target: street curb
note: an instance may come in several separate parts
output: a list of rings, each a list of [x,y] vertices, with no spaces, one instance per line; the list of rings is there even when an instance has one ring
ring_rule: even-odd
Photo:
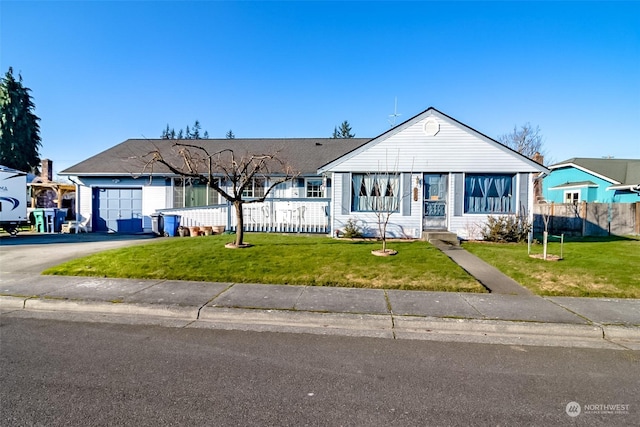
[[[74,320],[81,321],[82,316],[111,315],[132,318],[145,315],[145,319],[136,318],[136,323],[156,324],[162,319],[183,320],[180,327],[233,330],[283,332],[414,340],[451,341],[519,345],[578,347],[640,350],[640,328],[615,325],[586,325],[513,321],[506,320],[464,319],[376,314],[335,313],[265,309],[250,309],[215,307],[204,307],[77,300],[6,296],[0,296],[0,309],[26,314],[32,313],[45,316],[47,312],[75,314]]]
[[[112,314],[143,315],[170,317],[188,320],[196,320],[198,312],[198,307],[184,307],[172,305],[148,304],[137,304],[113,302],[93,301],[80,301],[57,299],[34,299],[27,299],[24,303],[24,310],[49,311],[61,311]]]
[[[640,350],[640,328],[617,325],[603,325],[604,338],[634,350]]]
[[[361,336],[384,338],[393,338],[393,325],[390,315],[339,313],[325,313],[298,311],[276,310],[238,309],[211,307],[204,307],[200,312],[198,322],[193,323],[190,327],[251,330],[308,333],[334,335]]]
[[[2,296],[0,296],[0,308],[5,309],[24,309],[25,300],[29,297]]]
[[[591,325],[584,325],[509,321],[499,320],[469,319],[456,319],[425,317],[403,316],[396,316],[395,321],[396,329],[408,332],[443,332],[447,333],[468,332],[479,334],[514,335],[551,335],[561,337],[571,337],[593,339],[603,339],[603,332],[600,327]]]

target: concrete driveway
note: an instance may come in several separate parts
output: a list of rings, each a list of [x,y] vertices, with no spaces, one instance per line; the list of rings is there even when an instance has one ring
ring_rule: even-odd
[[[149,234],[130,235],[101,233],[64,234],[20,233],[15,237],[11,237],[6,234],[0,235],[0,274],[39,274],[46,269],[69,260],[105,250],[149,242],[155,235]],[[165,238],[157,238],[158,241]]]

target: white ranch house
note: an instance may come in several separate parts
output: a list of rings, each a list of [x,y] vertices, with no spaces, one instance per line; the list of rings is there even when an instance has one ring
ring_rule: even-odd
[[[450,231],[462,239],[479,237],[478,231],[489,215],[525,215],[532,221],[534,179],[546,168],[433,108],[430,108],[373,139],[209,139],[196,141],[213,151],[228,147],[238,152],[276,152],[300,173],[299,177],[276,188],[264,203],[244,204],[245,231],[321,233],[335,236],[351,218],[369,235],[377,235],[378,209],[390,209],[388,237],[420,238],[428,231]],[[151,232],[153,213],[180,214],[182,225],[224,225],[227,230],[235,230],[235,217],[231,207],[213,190],[202,184],[184,179],[157,165],[151,170],[139,159],[147,153],[158,148],[169,155],[173,140],[128,140],[61,172],[77,184],[76,216],[79,220],[90,218],[90,230],[100,232]],[[254,186],[244,193],[248,199],[262,195],[269,177],[254,180]]]

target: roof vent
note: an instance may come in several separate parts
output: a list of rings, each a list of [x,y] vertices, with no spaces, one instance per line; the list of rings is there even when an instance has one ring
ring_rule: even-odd
[[[425,120],[423,127],[423,131],[425,135],[430,136],[434,136],[439,132],[440,128],[439,122],[438,122],[436,118],[432,117],[430,117]]]

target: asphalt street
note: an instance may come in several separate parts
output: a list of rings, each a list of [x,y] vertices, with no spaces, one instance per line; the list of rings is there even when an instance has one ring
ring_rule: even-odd
[[[640,416],[640,357],[637,352],[571,348],[436,342],[261,332],[228,331],[26,319],[0,318],[1,345],[0,350],[0,423],[4,426],[200,425],[223,426],[391,426],[580,425],[635,426]]]

